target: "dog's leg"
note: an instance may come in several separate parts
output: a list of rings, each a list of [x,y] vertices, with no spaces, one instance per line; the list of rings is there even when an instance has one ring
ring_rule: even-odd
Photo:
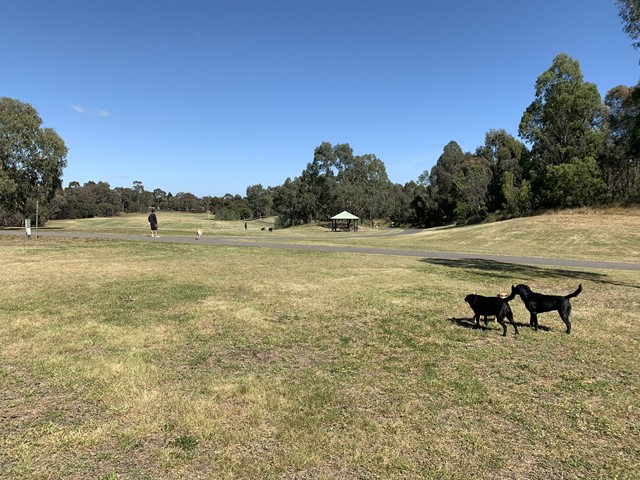
[[[569,314],[566,312],[559,312],[562,319],[566,326],[566,333],[569,334],[570,334],[572,325],[569,319]]]
[[[502,315],[498,314],[497,316],[496,314],[496,321],[501,325],[503,329],[503,333],[502,336],[506,336],[507,328],[505,321],[504,323],[504,318]]]
[[[535,312],[531,312],[530,315],[530,326],[532,326],[533,327],[536,332],[538,328],[538,322],[537,315]]]
[[[514,321],[513,315],[512,312],[508,312],[507,315],[507,317],[512,325],[513,325],[515,332],[516,335],[520,334],[519,333],[517,326]]]

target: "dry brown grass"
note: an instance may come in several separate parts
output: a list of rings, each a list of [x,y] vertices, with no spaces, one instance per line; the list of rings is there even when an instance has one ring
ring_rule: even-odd
[[[0,282],[1,419],[0,436],[0,478],[144,479],[159,478],[452,478],[461,479],[634,478],[640,464],[640,361],[638,357],[640,294],[639,272],[561,269],[470,261],[439,261],[410,258],[177,244],[49,238],[29,242],[19,237],[0,236],[0,260],[5,270]],[[568,337],[555,313],[540,316],[541,331],[527,329],[528,316],[519,299],[511,304],[522,335],[503,338],[494,322],[487,331],[470,328],[471,312],[463,301],[465,293],[496,294],[519,282],[529,283],[534,290],[566,294],[582,283],[585,291],[573,301],[574,332]]]
[[[636,208],[586,209],[570,210],[532,217],[461,227],[444,227],[422,230],[410,235],[399,236],[379,235],[371,236],[372,230],[364,231],[360,237],[335,235],[327,241],[333,242],[433,251],[442,251],[536,257],[566,258],[640,263],[640,208]]]
[[[401,229],[370,229],[365,226],[357,233],[331,232],[325,228],[315,225],[273,231],[261,230],[274,225],[274,219],[250,221],[248,230],[244,230],[244,221],[232,222],[215,221],[206,215],[176,212],[160,212],[161,235],[194,236],[196,228],[203,228],[204,238],[217,237],[229,237],[240,240],[269,240],[288,243],[317,243],[329,245],[349,245],[421,250],[537,257],[565,258],[639,263],[640,256],[640,207],[593,209],[584,208],[484,224],[458,227],[449,226],[420,230],[403,236]],[[146,215],[132,215],[118,217],[56,221],[49,222],[46,228],[55,231],[148,235]]]

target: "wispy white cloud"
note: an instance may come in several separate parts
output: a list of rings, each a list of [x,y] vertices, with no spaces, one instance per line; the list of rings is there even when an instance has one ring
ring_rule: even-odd
[[[104,110],[100,109],[98,110],[94,110],[88,109],[80,105],[70,105],[71,108],[78,113],[94,116],[103,117],[107,117],[111,116],[111,112]]]

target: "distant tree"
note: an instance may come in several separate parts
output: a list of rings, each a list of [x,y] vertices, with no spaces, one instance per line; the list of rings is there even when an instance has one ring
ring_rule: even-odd
[[[215,213],[216,207],[218,206],[218,202],[220,201],[219,197],[207,196],[206,196],[202,198],[203,209],[208,213]],[[171,197],[168,194],[167,199],[167,201],[169,201]]]
[[[604,145],[604,133],[603,128],[606,110],[595,83],[584,83],[579,63],[564,53],[555,57],[551,67],[537,78],[535,99],[524,112],[519,128],[519,135],[532,145],[531,160],[529,171],[535,191],[541,191],[548,172],[547,167],[565,164],[575,164],[575,159],[599,158]],[[553,176],[569,172],[565,169],[553,169]],[[586,169],[597,177],[601,174],[596,169]],[[544,207],[555,207],[555,205],[542,202]],[[546,196],[547,201],[556,196]]]
[[[597,205],[603,202],[607,190],[604,181],[601,177],[596,160],[592,157],[574,158],[571,162],[548,166],[545,177],[545,181],[541,193],[544,204],[553,206],[557,208],[568,208]]]
[[[53,220],[60,219],[70,218],[68,215],[68,207],[67,200],[66,196],[63,191],[59,190],[54,196],[49,206],[49,219]]]
[[[273,210],[278,216],[278,225],[282,227],[292,227],[309,221],[312,209],[315,204],[316,200],[301,178],[301,176],[293,179],[287,178],[283,184],[273,189]]]
[[[384,162],[378,158],[373,154],[367,154],[360,156],[364,164],[366,173],[364,212],[366,217],[372,222],[377,219],[388,218],[390,211],[390,204],[392,193],[392,184],[389,180]]]
[[[433,167],[430,172],[425,172],[421,175],[420,179],[423,185],[428,186],[431,198],[435,203],[437,209],[431,209],[430,216],[432,217],[429,223],[444,224],[454,221],[454,212],[459,196],[459,191],[455,179],[462,173],[462,169],[465,159],[465,155],[461,148],[455,141],[451,141],[444,148],[442,153]]]
[[[28,208],[28,202],[35,206],[35,200],[39,201],[44,208],[51,201],[62,184],[62,173],[67,164],[66,157],[68,151],[63,141],[52,128],[42,128],[42,121],[36,110],[31,105],[3,96],[0,100],[0,217],[5,224],[18,222],[25,216],[34,216],[35,208]]]
[[[552,66],[538,77],[536,84],[536,97],[523,114],[519,129],[520,136],[532,144],[532,152],[539,166],[556,165],[569,162],[576,157],[597,156],[603,146],[603,134],[601,129],[606,111],[595,83],[584,83],[579,63],[564,53],[555,57]]]
[[[237,220],[246,219],[251,217],[251,211],[247,202],[244,198],[239,195],[226,194],[222,197],[215,197],[211,198],[208,205],[203,205],[203,209],[209,208],[215,216],[217,220]]]
[[[118,195],[113,191],[108,182],[87,182],[83,188],[87,189],[90,197],[95,205],[95,215],[101,217],[108,217],[116,215],[120,213],[120,204]]]
[[[281,187],[272,189],[274,212],[281,216],[281,225],[286,226],[326,219],[342,210],[347,210],[368,220],[372,224],[374,219],[386,217],[390,211],[392,184],[388,179],[384,163],[373,154],[355,156],[349,144],[338,144],[334,146],[327,142],[324,142],[314,150],[314,157],[300,176],[286,182]],[[250,203],[255,203],[259,189],[253,189],[246,192]]]
[[[163,204],[166,202],[167,198],[167,193],[163,190],[159,188],[157,188],[153,190],[153,204],[158,208],[163,208]]]
[[[337,152],[339,160],[337,163],[336,210],[347,210],[368,220],[370,224],[377,218],[385,217],[388,213],[388,204],[391,191],[391,185],[389,181],[384,163],[373,154],[355,156],[351,155],[341,155]],[[344,145],[338,147],[345,149]]]
[[[271,215],[271,213],[273,202],[273,198],[270,190],[264,189],[261,184],[258,184],[247,187],[246,192],[246,199],[254,217],[262,217]]]
[[[292,207],[290,206],[292,202],[289,196],[293,197],[293,194],[286,195],[293,190],[290,187],[292,182],[290,178],[287,178],[282,185],[275,186],[272,191],[273,197],[273,214],[277,216],[277,220],[276,220],[280,227],[284,228],[292,225],[291,221],[292,217],[291,213]]]
[[[136,212],[146,212],[149,208],[154,206],[153,203],[153,197],[151,193],[146,191],[144,186],[141,181],[134,181],[132,189]]]
[[[174,196],[166,203],[172,208],[170,209],[176,211],[189,212],[202,212],[206,210],[201,200],[193,194],[188,192],[179,192]]]
[[[527,150],[524,144],[502,129],[500,130],[491,130],[485,134],[485,144],[476,150],[476,157],[481,157],[487,159],[490,163],[492,175],[491,181],[488,187],[487,207],[491,211],[502,209],[506,200],[504,196],[503,188],[504,178],[507,171],[512,173],[510,180],[514,185],[520,185],[523,179],[523,165],[526,160]]]
[[[135,198],[135,194],[131,188],[125,187],[116,187],[114,191],[118,198],[121,206],[121,212],[128,213],[138,212],[138,206],[137,202]]]
[[[313,161],[308,163],[306,169],[302,171],[301,175],[293,180],[289,179],[284,190],[288,199],[295,198],[295,205],[292,211],[290,203],[286,208],[290,213],[283,225],[312,222],[319,219],[325,219],[335,211],[336,205],[337,170],[336,165],[338,161],[335,148],[329,142],[324,142],[314,150]],[[274,193],[274,211],[276,207],[275,190]],[[295,186],[295,196],[291,196]],[[283,191],[277,194],[282,195]]]
[[[522,180],[518,181],[515,173],[507,170],[502,177],[502,194],[503,202],[501,207],[508,215],[519,216],[529,213],[533,209],[532,194],[530,184],[527,180]]]
[[[314,150],[313,162],[309,162],[299,178],[301,195],[299,199],[305,199],[300,205],[299,214],[305,217],[303,222],[309,222],[319,219],[325,219],[335,213],[336,205],[336,190],[337,182],[336,175],[337,171],[336,166],[338,161],[337,152],[339,150],[342,161],[348,162],[348,158],[352,153],[348,144],[334,147],[329,142],[324,142]]]
[[[402,225],[409,225],[418,226],[423,225],[426,220],[427,196],[427,190],[425,186],[412,181],[403,185],[397,184],[393,184],[391,188],[389,204],[388,219],[395,224]]]
[[[607,146],[606,150],[599,160],[601,169],[610,192],[615,199],[622,200],[640,200],[640,84],[635,87],[618,86],[613,88],[606,94],[605,103],[609,109],[607,137]]]
[[[458,195],[454,212],[454,216],[457,222],[463,222],[472,219],[480,220],[487,216],[488,210],[487,204],[488,196],[488,188],[492,178],[491,164],[487,159],[480,157],[475,157],[470,154],[465,154],[465,160],[459,173],[454,177],[454,181]]]
[[[60,202],[57,206],[57,210],[53,218],[60,219],[93,218],[96,214],[96,202],[90,191],[90,186],[80,186],[78,182],[72,182],[63,192],[64,198],[64,202]]]

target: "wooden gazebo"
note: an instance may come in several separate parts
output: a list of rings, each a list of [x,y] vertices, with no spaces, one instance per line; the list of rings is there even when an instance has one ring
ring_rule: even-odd
[[[340,228],[348,231],[352,230],[356,232],[358,231],[359,224],[360,218],[346,211],[344,211],[330,218],[332,222],[332,231],[338,231],[338,223],[343,227]]]

